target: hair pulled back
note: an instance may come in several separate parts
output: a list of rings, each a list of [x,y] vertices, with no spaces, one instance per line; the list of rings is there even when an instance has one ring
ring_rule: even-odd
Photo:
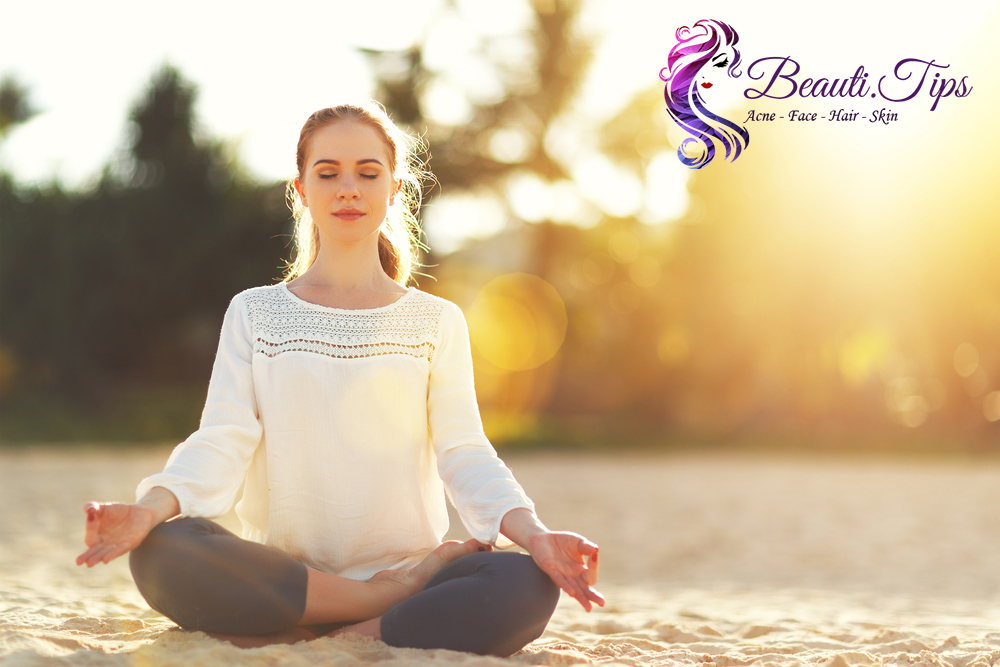
[[[313,135],[320,129],[337,122],[353,122],[373,128],[388,147],[389,161],[388,168],[394,181],[401,181],[402,185],[379,230],[378,249],[380,262],[387,275],[398,283],[405,286],[418,264],[417,255],[420,248],[427,248],[420,242],[420,229],[416,215],[419,209],[422,195],[421,177],[431,177],[423,168],[423,164],[416,155],[421,146],[420,140],[410,136],[396,126],[378,102],[370,100],[359,104],[344,104],[315,111],[303,125],[297,145],[296,160],[298,177],[304,180],[306,155]],[[294,179],[290,179],[286,189],[286,195],[295,220],[293,237],[295,249],[294,259],[288,263],[284,280],[289,281],[305,272],[315,261],[319,252],[320,239],[318,230],[307,207],[303,206],[294,187]]]

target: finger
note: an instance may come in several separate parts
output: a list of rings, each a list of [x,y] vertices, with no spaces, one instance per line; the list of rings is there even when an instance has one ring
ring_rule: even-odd
[[[117,544],[102,558],[102,562],[106,564],[131,550],[129,546],[125,544]]]
[[[598,581],[598,551],[595,550],[588,560],[587,568],[583,574],[583,579],[588,586],[592,586]]]
[[[91,548],[79,555],[76,559],[77,565],[81,565],[88,564],[88,567],[90,567],[89,562],[90,558],[96,553],[99,547],[91,547]]]
[[[584,600],[581,600],[573,586],[569,582],[567,578],[560,574],[552,577],[553,581],[565,592],[582,605],[584,605]]]
[[[96,548],[95,553],[90,556],[87,560],[88,567],[92,567],[98,563],[102,562],[106,554],[115,548],[115,544],[102,544]]]
[[[109,547],[109,545],[104,543],[96,545],[89,551],[87,556],[85,559],[85,564],[90,568],[100,562],[105,552]]]
[[[97,562],[104,563],[105,564],[111,560],[110,555],[112,553],[118,549],[120,545],[114,544],[108,544],[101,554]]]
[[[596,554],[599,548],[596,544],[580,536],[578,545],[578,549],[583,555],[588,556]]]
[[[554,578],[557,584],[584,607],[586,611],[590,611],[592,606],[584,588],[577,579],[566,576],[558,572],[558,578]]]
[[[92,547],[78,556],[75,561],[78,566],[84,564],[95,550],[96,549]]]
[[[567,577],[571,584],[578,593],[578,596],[573,596],[590,612],[590,605],[583,602],[585,600],[596,603],[603,607],[605,603],[605,597],[588,583],[585,576],[575,578],[571,577]]]
[[[77,557],[76,561],[78,565],[86,564],[90,567],[97,562],[94,558],[97,554],[102,553],[108,545],[105,543],[99,543],[92,546]]]
[[[97,541],[98,528],[100,523],[99,519],[100,515],[100,509],[97,503],[89,503],[83,507],[86,515],[85,540],[86,546],[93,546]]]

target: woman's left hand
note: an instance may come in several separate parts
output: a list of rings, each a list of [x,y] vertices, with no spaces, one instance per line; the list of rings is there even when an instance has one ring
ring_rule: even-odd
[[[592,587],[597,582],[598,566],[598,546],[580,535],[572,532],[546,530],[532,535],[525,546],[538,566],[563,590],[575,599],[589,612],[593,602],[603,607],[605,602],[604,596]]]

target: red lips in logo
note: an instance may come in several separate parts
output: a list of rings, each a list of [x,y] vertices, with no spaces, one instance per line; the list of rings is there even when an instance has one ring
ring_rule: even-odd
[[[701,83],[701,85],[702,87],[707,89],[712,87],[714,85],[710,82],[703,82],[705,83]]]

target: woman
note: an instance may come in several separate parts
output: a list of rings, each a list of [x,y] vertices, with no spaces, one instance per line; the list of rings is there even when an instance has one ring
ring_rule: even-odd
[[[677,42],[668,54],[668,66],[660,71],[661,80],[666,82],[664,93],[667,109],[672,119],[692,137],[684,140],[678,150],[678,156],[682,163],[692,168],[700,168],[708,164],[715,157],[715,142],[722,143],[726,158],[735,161],[749,142],[749,134],[746,129],[710,111],[705,104],[703,93],[718,83],[717,73],[725,72],[727,76],[735,78],[739,76],[740,53],[735,47],[740,38],[732,27],[721,21],[704,19],[696,22],[692,28],[682,27],[676,31]]]
[[[460,650],[509,656],[540,635],[552,614],[561,587],[588,610],[605,602],[596,589],[598,547],[575,533],[548,531],[535,516],[532,504],[484,436],[474,393],[468,330],[456,305],[406,285],[415,248],[420,187],[409,142],[377,104],[339,106],[315,112],[302,128],[297,151],[298,176],[293,183],[297,253],[285,282],[247,290],[233,298],[226,314],[200,428],[174,450],[164,471],[140,483],[137,504],[87,504],[86,550],[76,561],[92,566],[129,552],[133,578],[150,605],[185,628],[202,630],[247,647],[349,631],[381,639],[394,646]],[[445,490],[474,539],[440,544],[448,527]],[[245,540],[206,520],[227,513],[244,481],[244,495],[236,507]],[[531,555],[492,551],[503,535]]]

